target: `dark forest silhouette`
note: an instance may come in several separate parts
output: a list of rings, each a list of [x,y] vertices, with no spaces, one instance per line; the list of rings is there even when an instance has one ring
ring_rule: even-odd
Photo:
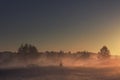
[[[75,55],[80,57],[84,59],[86,59],[90,57],[90,56],[96,54],[91,52],[85,51],[78,52],[74,53],[68,52],[65,53],[64,51],[54,52],[56,51],[52,51],[40,52],[42,53],[38,52],[38,51],[36,47],[30,44],[26,44],[24,45],[22,44],[19,48],[17,53],[20,55],[24,56],[28,56],[32,57],[37,55],[38,54],[46,54],[48,58],[49,57],[56,57],[54,56],[59,57],[64,57],[62,56],[69,55],[67,56],[71,55],[75,56]],[[100,49],[100,53],[99,51],[97,55],[98,55],[98,58],[109,58],[110,56],[110,52],[108,48],[106,47],[108,46],[104,46]]]
[[[94,53],[86,51],[81,51],[74,53],[69,52],[71,51],[67,52],[62,51],[56,52],[57,51],[52,51],[38,52],[37,48],[34,46],[30,44],[23,44],[25,45],[21,44],[20,48],[19,46],[17,53],[16,51],[16,54],[12,54],[14,52],[8,52],[4,51],[6,52],[1,52],[0,57],[3,57],[1,56],[5,54],[10,55],[11,53],[11,55],[15,55],[26,59],[27,58],[34,58],[32,59],[38,58],[38,55],[40,57],[44,55],[45,56],[48,58],[55,59],[55,58],[58,59],[59,57],[59,59],[63,57],[67,57],[65,56],[70,57],[76,57],[78,60],[78,58],[81,59],[88,59],[93,55],[97,55],[97,56],[99,59],[110,58],[111,54],[110,56],[110,52],[106,46],[103,46],[98,53]],[[15,58],[13,56],[10,57]]]
[[[70,52],[58,51],[59,52],[55,51],[51,51],[39,52],[35,46],[30,44],[21,44],[21,46],[19,47],[17,52],[10,52],[6,51],[4,52],[0,52],[0,65],[12,63],[10,62],[16,62],[16,60],[18,64],[19,63],[29,64],[29,66],[35,66],[36,62],[40,60],[41,58],[41,62],[39,63],[44,63],[44,59],[48,61],[48,63],[52,62],[54,63],[58,63],[59,66],[63,66],[64,65],[62,61],[66,58],[68,58],[73,61],[80,61],[78,60],[84,61],[89,60],[93,58],[97,58],[98,60],[102,60],[109,59],[111,57],[109,49],[108,50],[107,46],[103,46],[98,53],[96,53],[85,51],[79,51],[75,53],[73,53],[69,51]]]
[[[112,76],[103,76],[107,73],[105,72],[109,72],[109,68],[104,67],[104,70],[102,66],[102,68],[96,68],[104,64],[109,66],[109,62],[112,56],[107,46],[103,46],[99,51],[100,52],[96,53],[85,51],[80,51],[73,53],[69,51],[70,52],[58,51],[51,51],[39,52],[37,48],[33,45],[29,44],[23,44],[18,48],[17,52],[1,52],[0,57],[0,66],[2,76],[6,77],[9,79],[12,75],[12,80],[14,77],[14,80],[19,79],[24,79],[26,80],[27,77],[32,80],[32,79],[34,80],[39,78],[39,79],[43,78],[43,80],[46,78],[46,79],[49,79],[49,77],[47,78],[45,77],[48,76],[50,76],[52,80],[55,78],[56,80],[60,80],[62,76],[62,80],[66,80],[69,76],[71,78],[70,76],[73,76],[73,80],[75,80],[77,76],[78,79],[87,79],[94,80],[98,79],[98,80],[102,78],[104,80],[112,80],[111,77]],[[43,66],[41,65],[45,63],[47,63],[47,66]],[[79,67],[73,66],[77,64],[80,64]],[[67,67],[65,66],[68,64],[70,63],[71,65]],[[52,65],[52,66],[48,64],[51,63],[52,63]],[[101,64],[99,64],[95,62],[99,62]],[[53,65],[53,64],[57,64],[57,66],[55,65]],[[91,65],[91,64],[93,64],[92,68]],[[56,77],[56,76],[60,76],[61,77]],[[112,79],[115,80],[119,80],[117,79]],[[96,63],[95,65],[92,63]],[[1,67],[2,66],[3,64],[3,67]],[[4,67],[7,66],[6,68]],[[18,78],[21,77],[23,78]],[[22,67],[21,65],[22,63]],[[74,77],[75,75],[75,79]],[[119,78],[118,76],[117,78]],[[71,68],[68,68],[69,67]],[[66,77],[67,75],[67,78]]]

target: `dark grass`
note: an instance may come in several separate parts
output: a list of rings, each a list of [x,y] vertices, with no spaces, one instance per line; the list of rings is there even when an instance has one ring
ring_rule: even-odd
[[[120,80],[120,74],[118,74],[111,76],[106,75],[114,69],[110,68],[95,68],[79,67],[59,67],[49,66],[47,67],[36,67],[20,68],[4,69],[0,69],[0,80]]]

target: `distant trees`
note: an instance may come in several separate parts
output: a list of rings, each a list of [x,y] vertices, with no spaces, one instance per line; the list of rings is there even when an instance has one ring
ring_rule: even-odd
[[[76,55],[80,57],[82,59],[89,59],[91,55],[90,52],[84,51],[80,52],[77,52]]]
[[[30,44],[26,44],[24,45],[22,44],[18,49],[18,53],[23,56],[33,57],[37,55],[38,53],[38,51],[36,47]]]
[[[110,56],[110,52],[107,46],[103,46],[98,53],[99,54],[95,53],[86,51],[82,51],[76,52],[73,53],[69,51],[70,52],[58,51],[50,51],[42,52],[38,52],[37,48],[33,45],[29,44],[21,44],[21,45],[18,49],[17,53],[15,52],[10,52],[6,51],[4,52],[0,52],[0,65],[2,65],[7,64],[7,65],[12,62],[14,63],[18,63],[16,65],[19,63],[21,64],[25,63],[24,64],[28,65],[28,67],[34,67],[37,65],[35,64],[42,63],[44,64],[49,63],[56,63],[61,67],[65,65],[64,63],[63,65],[64,61],[66,62],[68,61],[72,63],[73,63],[77,61],[77,62],[81,62],[80,65],[84,65],[88,64],[89,61],[91,65],[91,60],[94,64],[93,60],[94,62],[95,60],[100,62],[101,66],[103,64],[107,64],[110,60],[111,54]]]
[[[60,52],[52,51],[46,51],[45,53],[47,58],[55,61],[55,60],[58,61],[56,60],[61,60],[64,56],[65,55],[64,51],[58,51]]]
[[[98,52],[98,58],[102,59],[105,58],[109,58],[110,56],[110,52],[108,48],[106,47],[108,46],[103,46],[100,50],[100,52]]]
[[[88,59],[90,58],[95,54],[90,52],[85,51],[79,52],[72,54],[70,53],[72,52],[64,53],[64,51],[54,52],[56,51],[46,51],[45,54],[42,54],[43,55],[47,57],[48,59],[59,60],[57,59],[62,59],[64,57],[71,57],[71,56],[78,59]],[[39,56],[39,58],[41,54],[40,54],[38,54],[38,51],[36,47],[30,44],[25,44],[23,45],[22,43],[18,50],[18,52],[19,56],[20,56],[25,59],[26,58],[35,58]],[[108,46],[103,46],[98,53],[99,54],[96,54],[98,58],[99,59],[103,59],[111,57],[110,56],[110,52],[108,48],[106,47]]]

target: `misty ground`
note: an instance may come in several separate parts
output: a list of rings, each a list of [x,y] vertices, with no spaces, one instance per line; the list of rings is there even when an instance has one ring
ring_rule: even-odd
[[[0,80],[120,80],[120,57],[116,56],[115,57],[111,56],[110,58],[99,59],[95,56],[83,59],[84,58],[74,57],[69,56],[60,58],[54,56],[50,57],[45,57],[47,56],[43,55],[39,57],[34,59],[32,58],[23,58],[23,56],[21,57],[15,55],[15,56],[9,57],[11,58],[7,57],[7,58],[2,56],[0,62],[1,60],[0,67]],[[60,65],[61,63],[62,65],[62,66]],[[8,54],[7,55],[8,57]]]
[[[0,72],[0,80],[120,80],[120,68],[98,68],[82,67],[59,67],[51,66],[43,67],[39,67],[35,66],[37,67],[29,67],[8,69],[1,69]]]

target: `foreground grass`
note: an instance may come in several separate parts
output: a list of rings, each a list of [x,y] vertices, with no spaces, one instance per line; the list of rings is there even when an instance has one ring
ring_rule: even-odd
[[[47,67],[35,67],[21,68],[5,69],[1,69],[0,72],[0,80],[120,80],[120,73],[113,70],[115,69],[111,68],[98,68],[82,67],[59,67],[49,66]]]

